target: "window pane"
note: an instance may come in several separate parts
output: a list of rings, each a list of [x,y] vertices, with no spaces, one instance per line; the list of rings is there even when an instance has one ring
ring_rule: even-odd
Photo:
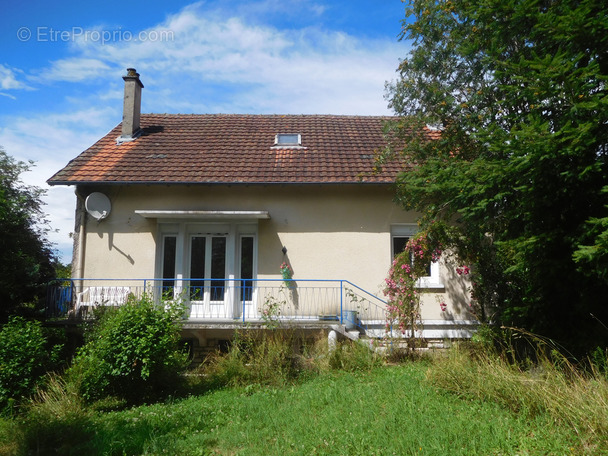
[[[252,301],[253,281],[244,279],[253,279],[253,249],[254,241],[253,237],[245,236],[241,238],[241,244],[240,248],[241,256],[240,271],[241,279],[241,293],[239,299],[241,301]]]
[[[213,279],[225,279],[226,255],[226,237],[212,237],[211,278]],[[211,301],[220,301],[224,299],[224,294],[225,280],[211,280]]]
[[[203,300],[203,293],[204,281],[194,279],[201,279],[205,278],[205,260],[206,238],[201,236],[194,236],[191,241],[190,268],[190,278],[193,279],[190,283],[190,300]]]
[[[401,236],[394,236],[393,239],[393,257],[397,256],[399,253],[403,252],[409,239],[409,237]]]
[[[277,137],[277,144],[282,145],[299,145],[299,135],[297,134],[278,134]]]
[[[170,295],[172,298],[174,285],[175,273],[176,245],[176,236],[164,236],[163,253],[162,278],[163,278],[162,287],[162,291],[163,296]]]
[[[406,236],[393,236],[393,258],[405,250],[406,245],[410,238]],[[426,275],[427,277],[431,275],[431,263],[429,262],[426,266]],[[412,264],[414,260],[412,257]]]

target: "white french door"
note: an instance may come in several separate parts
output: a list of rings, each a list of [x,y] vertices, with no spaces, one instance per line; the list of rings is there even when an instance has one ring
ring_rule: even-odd
[[[157,267],[162,281],[162,295],[164,299],[178,298],[187,301],[190,307],[189,316],[194,319],[229,319],[254,316],[256,312],[254,304],[256,295],[255,286],[257,255],[257,224],[164,223],[160,225],[160,239]]]

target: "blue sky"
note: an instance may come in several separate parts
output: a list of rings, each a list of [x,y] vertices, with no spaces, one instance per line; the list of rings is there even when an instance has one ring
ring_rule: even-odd
[[[73,187],[48,187],[44,181],[121,121],[123,76],[127,67],[136,67],[145,86],[142,96],[142,112],[166,113],[341,114],[375,115],[391,113],[384,98],[384,83],[395,78],[398,61],[407,54],[407,43],[397,41],[405,8],[399,0],[351,0],[173,1],[82,1],[2,0],[0,19],[0,144],[9,155],[23,161],[32,160],[37,164],[32,171],[22,176],[26,183],[48,189],[45,208],[54,230],[49,237],[66,263],[71,261],[71,239],[75,201]]]

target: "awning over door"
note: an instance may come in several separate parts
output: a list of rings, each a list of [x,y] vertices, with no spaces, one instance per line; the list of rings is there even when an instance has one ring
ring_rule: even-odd
[[[204,220],[253,219],[270,219],[269,211],[196,211],[174,210],[135,210],[135,213],[145,218],[152,219],[193,219]]]

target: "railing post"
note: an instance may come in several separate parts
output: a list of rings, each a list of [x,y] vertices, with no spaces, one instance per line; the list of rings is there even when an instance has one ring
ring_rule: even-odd
[[[344,294],[343,285],[343,280],[340,280],[340,323],[342,326],[343,322],[343,298]]]
[[[245,301],[246,293],[246,282],[242,280],[241,281],[241,289],[240,293],[242,302],[242,320],[244,325],[246,321],[246,314],[245,316],[246,308],[246,299]]]

